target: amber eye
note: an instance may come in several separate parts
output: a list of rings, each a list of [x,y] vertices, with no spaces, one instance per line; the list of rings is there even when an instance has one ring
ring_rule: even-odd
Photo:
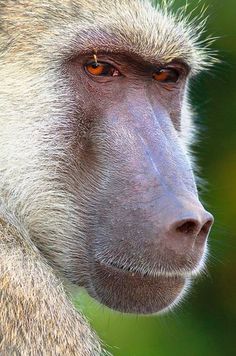
[[[178,81],[180,74],[176,69],[172,68],[163,68],[161,69],[160,69],[153,74],[153,78],[158,81],[164,83],[175,83]]]
[[[85,65],[85,68],[88,73],[94,76],[112,76],[110,77],[120,76],[121,74],[115,67],[108,63],[98,62],[94,62],[91,62]]]

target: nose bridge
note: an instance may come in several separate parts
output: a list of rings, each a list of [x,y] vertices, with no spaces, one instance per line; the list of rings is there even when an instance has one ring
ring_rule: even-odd
[[[162,187],[169,192],[173,190],[181,189],[181,187],[194,192],[196,195],[196,186],[189,159],[186,153],[176,130],[174,127],[168,114],[162,106],[153,107],[145,92],[139,99],[137,105],[133,105],[133,98],[129,98],[130,104],[118,113],[118,130],[122,136],[124,131],[129,133],[129,135],[132,139],[131,145],[127,145],[125,154],[132,170],[132,175],[142,176],[143,182],[149,179],[156,181],[156,185]],[[124,126],[126,130],[121,130]],[[125,150],[125,145],[121,148]]]

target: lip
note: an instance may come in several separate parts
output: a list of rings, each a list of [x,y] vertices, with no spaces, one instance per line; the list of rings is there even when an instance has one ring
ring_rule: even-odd
[[[188,281],[185,277],[176,275],[174,276],[169,276],[161,275],[157,276],[143,275],[138,272],[132,272],[96,261],[93,267],[92,280],[92,292],[90,289],[90,294],[103,304],[115,310],[126,313],[145,314],[153,314],[168,309],[173,305],[177,303],[185,290]]]
[[[103,262],[97,261],[97,263],[118,272],[118,273],[122,273],[125,275],[130,275],[133,277],[137,276],[138,277],[145,278],[150,277],[154,279],[160,277],[180,277],[189,278],[193,275],[193,271],[195,271],[195,269],[193,269],[189,271],[185,269],[186,270],[181,270],[181,269],[177,272],[173,270],[166,268],[163,272],[155,270],[151,270],[148,272],[146,271],[144,272],[140,270],[123,267],[122,265],[117,265],[113,262],[109,264]]]

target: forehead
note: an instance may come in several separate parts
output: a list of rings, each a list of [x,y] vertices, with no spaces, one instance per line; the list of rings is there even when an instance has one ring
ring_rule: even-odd
[[[177,59],[187,63],[193,72],[199,70],[206,59],[206,53],[198,45],[199,34],[195,33],[192,27],[182,18],[176,17],[165,8],[155,7],[147,0],[66,0],[62,2],[57,0],[45,1],[34,0],[34,2],[26,0],[16,1],[14,6],[9,10],[11,2],[6,0],[7,16],[9,26],[17,26],[29,43],[40,44],[43,49],[59,56],[95,50],[136,54],[146,61],[162,63],[167,63]]]
[[[95,44],[102,49],[108,49],[116,51],[132,52],[147,60],[162,62],[170,62],[175,59],[181,59],[189,63],[193,61],[194,53],[196,49],[194,45],[191,41],[190,29],[181,22],[169,14],[163,9],[153,7],[149,1],[129,1],[115,0],[111,7],[111,1],[101,1],[97,3],[101,5],[96,7],[92,6],[85,7],[87,13],[93,14],[95,22],[95,27],[91,26],[92,22],[90,16],[87,24],[90,29],[86,34],[87,47]],[[86,47],[84,42],[84,48]]]
[[[139,58],[143,58],[146,62],[161,63],[165,64],[177,60],[184,62],[195,72],[201,69],[206,59],[206,53],[198,43],[200,28],[196,34],[192,26],[181,16],[176,17],[167,8],[155,7],[147,0],[115,0],[111,2],[110,0],[90,0],[88,1],[73,1],[74,7],[73,13],[75,26],[72,41],[72,48],[78,48],[78,51],[87,51],[96,50],[136,54]]]

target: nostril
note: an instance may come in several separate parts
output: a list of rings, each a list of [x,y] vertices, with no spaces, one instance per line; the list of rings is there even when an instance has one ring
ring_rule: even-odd
[[[213,220],[211,219],[207,221],[202,227],[198,235],[199,236],[207,236],[213,223]]]
[[[179,224],[176,229],[177,232],[188,235],[191,235],[195,233],[198,233],[199,227],[199,223],[197,221],[193,220],[186,220],[183,222],[179,223]]]
[[[201,223],[199,220],[195,219],[185,219],[178,222],[174,227],[175,232],[179,234],[184,235],[206,238],[208,235],[211,227],[213,223],[213,219],[209,213],[210,217],[210,219],[208,216],[208,220],[204,223]]]
[[[203,253],[205,244],[208,237],[209,232],[214,220],[211,214],[201,209],[197,209],[194,211],[188,211],[180,217],[167,226],[165,237],[165,242],[169,248],[176,251],[176,253],[184,256],[187,252],[195,254],[193,258],[197,258]]]

